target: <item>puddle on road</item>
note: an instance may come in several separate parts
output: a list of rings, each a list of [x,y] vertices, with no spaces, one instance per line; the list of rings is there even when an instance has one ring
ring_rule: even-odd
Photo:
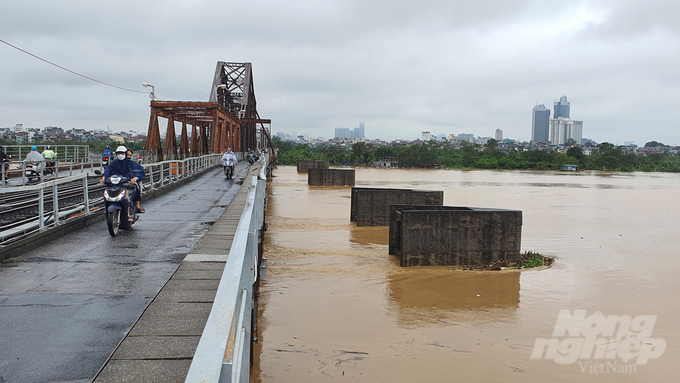
[[[551,336],[559,310],[587,309],[591,313],[626,315],[654,314],[660,317],[654,336],[678,340],[676,323],[680,317],[674,294],[680,287],[667,266],[679,267],[673,244],[659,232],[659,226],[671,228],[673,219],[658,217],[678,193],[679,180],[657,179],[579,178],[586,186],[612,182],[612,188],[555,186],[556,175],[546,172],[548,187],[537,186],[537,173],[393,171],[357,170],[357,185],[377,184],[386,187],[444,189],[446,205],[518,208],[524,211],[523,250],[533,250],[560,257],[555,267],[542,271],[461,271],[443,267],[400,267],[396,258],[388,255],[388,227],[357,227],[349,221],[350,187],[306,187],[306,174],[297,174],[294,167],[277,167],[269,192],[265,254],[268,259],[267,281],[262,285],[259,312],[259,343],[255,345],[251,381],[256,382],[407,382],[492,381],[541,382],[548,380],[620,382],[620,374],[590,374],[577,365],[560,365],[551,360],[530,360],[535,338]],[[672,374],[679,351],[675,349],[639,368],[634,380],[666,380]],[[654,245],[643,246],[636,239],[641,227],[624,224],[628,215],[642,211],[657,212],[652,218],[639,217],[637,222],[654,227]],[[650,254],[653,246],[656,259],[667,267],[652,267],[634,257],[643,249]],[[453,186],[473,177],[482,177],[473,183],[494,185],[459,188]],[[617,213],[615,207],[625,202],[630,211]],[[645,205],[630,209],[632,201],[647,200]],[[644,183],[657,182],[645,189]]]

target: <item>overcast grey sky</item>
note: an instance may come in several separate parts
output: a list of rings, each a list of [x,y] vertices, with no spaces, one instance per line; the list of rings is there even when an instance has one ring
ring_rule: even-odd
[[[164,100],[199,100],[209,92],[217,61],[252,62],[259,116],[272,119],[272,130],[331,138],[336,127],[354,127],[364,120],[367,139],[418,139],[423,131],[448,134],[471,133],[492,137],[496,128],[504,130],[504,137],[529,141],[532,107],[538,102],[552,109],[553,102],[566,93],[571,104],[571,119],[584,120],[583,136],[602,142],[634,141],[639,145],[651,140],[680,145],[680,1],[643,0],[542,1],[516,0],[437,1],[367,0],[221,0],[164,1],[0,0],[0,38],[46,59],[80,73],[118,86],[145,91],[142,82],[155,84],[157,97]],[[0,43],[0,127],[24,126],[147,131],[149,116],[149,95],[114,89],[77,77]]]

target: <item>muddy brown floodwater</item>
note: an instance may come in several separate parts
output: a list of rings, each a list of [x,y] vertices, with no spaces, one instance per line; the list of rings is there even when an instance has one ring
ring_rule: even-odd
[[[295,167],[278,166],[270,183],[265,254],[268,260],[267,282],[261,287],[259,343],[254,348],[253,382],[465,382],[568,382],[579,381],[616,382],[674,382],[680,380],[680,279],[677,274],[680,267],[680,174],[583,172],[576,174],[554,172],[356,169],[356,186],[444,190],[444,205],[517,209],[523,210],[522,249],[558,257],[554,267],[539,271],[456,271],[446,267],[399,267],[396,257],[388,255],[388,227],[357,227],[350,221],[350,187],[307,187],[307,174],[298,174]],[[591,353],[579,360],[560,364],[545,355],[531,359],[537,338],[552,338],[560,310],[586,310],[587,319],[599,311],[606,316],[631,316],[630,332],[640,331],[642,314],[656,316],[656,322],[646,320],[648,332],[640,342],[663,352],[643,364],[635,352],[626,359],[622,344],[605,339],[596,344],[610,348],[612,359],[595,359]],[[569,354],[570,341],[583,339],[583,333],[555,335],[561,355]],[[665,350],[661,349],[659,339],[666,342]]]

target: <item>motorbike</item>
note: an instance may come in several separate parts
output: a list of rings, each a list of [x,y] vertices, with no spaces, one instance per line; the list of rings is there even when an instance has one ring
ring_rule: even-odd
[[[4,180],[2,180],[6,183],[10,182],[8,181],[10,177],[9,178],[9,173],[10,167],[9,163],[5,163],[2,165],[4,168]]]
[[[25,175],[29,182],[35,180],[40,180],[42,176],[48,175],[53,173],[51,169],[49,171],[47,168],[40,170],[40,165],[36,163],[27,163],[25,169]]]
[[[46,175],[50,175],[55,173],[55,161],[51,161],[47,160],[45,169],[43,170],[43,174]]]
[[[224,172],[225,175],[227,179],[232,179],[234,171],[234,164],[233,159],[228,159],[223,162]]]
[[[133,199],[139,191],[136,185],[132,184],[128,178],[118,175],[113,175],[104,180],[106,186],[104,193],[105,209],[109,234],[114,237],[118,234],[119,230],[125,230],[131,228],[134,223],[139,219],[139,214],[136,209]],[[101,171],[95,169],[95,174],[102,175]],[[131,222],[128,218],[132,218]]]
[[[110,161],[110,157],[106,155],[102,157],[101,165],[102,163],[102,168],[106,168],[109,165]]]
[[[250,153],[248,154],[247,154],[246,158],[248,161],[250,165],[252,165],[259,160],[259,156],[255,153]]]

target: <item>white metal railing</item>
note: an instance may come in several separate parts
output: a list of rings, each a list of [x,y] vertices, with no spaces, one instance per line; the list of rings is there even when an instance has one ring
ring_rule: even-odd
[[[50,226],[57,226],[62,218],[68,215],[76,214],[81,211],[89,212],[90,205],[87,181],[87,173],[83,173],[72,176],[66,177],[44,182],[34,185],[14,187],[11,189],[4,189],[0,190],[0,195],[10,194],[10,192],[25,192],[38,191],[37,199],[38,209],[37,217],[30,217],[10,225],[10,227],[0,231],[0,242],[4,242],[7,239],[36,230],[42,230]],[[83,204],[79,206],[68,209],[59,210],[58,197],[59,199],[59,186],[77,181],[82,179],[83,185]],[[44,209],[46,200],[44,191],[49,188],[52,192],[52,211],[47,214]]]
[[[246,203],[233,240],[210,314],[195,353],[186,379],[188,383],[209,382],[233,382],[248,383],[250,363],[244,360],[244,355],[249,357],[253,336],[251,331],[253,300],[253,286],[258,278],[258,242],[264,222],[264,210],[266,194],[266,171],[259,176],[253,176]],[[264,170],[268,165],[266,156],[261,156],[260,164]],[[228,346],[233,340],[233,347]]]
[[[36,176],[42,182],[65,176],[65,175],[72,176],[74,172],[79,173],[101,168],[101,161],[94,161],[94,157],[84,158],[72,158],[55,160],[55,166],[51,167],[52,173],[46,175],[44,171],[47,167],[46,161],[15,161],[7,162],[3,165],[8,165],[8,169],[5,169],[5,166],[0,166],[0,180],[4,180],[8,177],[14,178],[18,176],[21,180],[21,186],[25,186],[29,181],[26,172],[28,165],[38,165],[38,171]],[[7,187],[12,189],[15,185],[0,182],[0,187],[4,188]]]
[[[90,156],[89,145],[57,145],[44,143],[35,145],[31,144],[23,145],[2,145],[0,146],[3,150],[10,158],[21,159],[25,158],[26,154],[30,152],[32,146],[37,146],[39,152],[42,152],[48,145],[54,151],[58,159],[62,160],[69,159],[74,159],[78,160],[82,159],[86,159]]]
[[[174,182],[192,175],[206,168],[219,165],[222,155],[218,154],[211,154],[198,157],[192,157],[181,160],[171,160],[142,165],[145,169],[146,178],[141,185],[143,189],[148,188],[151,190],[165,186],[166,183]]]
[[[81,173],[60,178],[56,178],[32,185],[14,186],[0,189],[0,196],[26,192],[37,192],[37,196],[27,196],[26,199],[35,198],[38,206],[38,211],[37,215],[25,218],[20,221],[0,227],[0,244],[11,238],[57,226],[65,219],[70,216],[84,214],[92,214],[90,207],[103,202],[103,198],[99,197],[91,202],[89,197],[88,176],[92,177],[94,174],[84,171]],[[220,154],[212,154],[199,157],[193,157],[182,160],[167,161],[143,165],[147,176],[140,184],[143,193],[161,188],[172,183],[179,181],[205,169],[219,165]],[[82,179],[83,185],[77,196],[73,194],[73,186],[70,190],[72,198],[76,198],[82,195],[83,204],[76,204],[60,210],[58,201],[60,193],[66,193],[60,187]],[[45,190],[50,188],[52,192],[52,212],[45,212],[44,208],[46,201]]]

